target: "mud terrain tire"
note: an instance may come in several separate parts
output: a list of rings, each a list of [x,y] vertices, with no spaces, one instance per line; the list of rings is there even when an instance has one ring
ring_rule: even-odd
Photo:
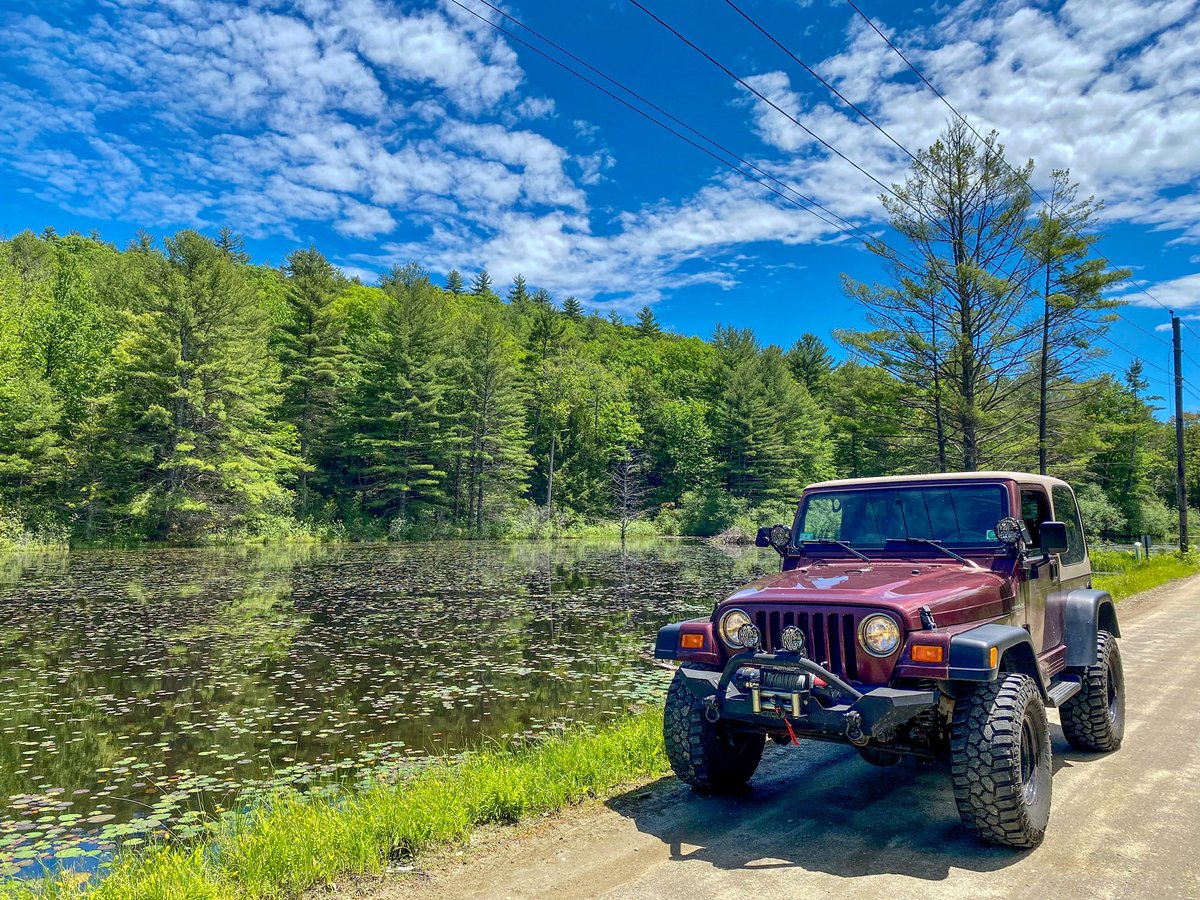
[[[1125,721],[1124,677],[1120,654],[1116,639],[1110,632],[1102,631],[1098,635],[1097,663],[1081,671],[1083,685],[1081,691],[1061,706],[1060,713],[1063,732],[1071,746],[1078,750],[1090,752],[1108,752],[1117,750],[1122,743]]]
[[[1052,787],[1051,747],[1046,710],[1036,684],[1028,676],[1002,673],[997,681],[980,685],[956,702],[951,739],[952,782],[956,802],[962,823],[984,840],[1016,848],[1033,848],[1042,842],[1049,819]]]
[[[698,791],[708,793],[729,793],[743,788],[758,767],[765,745],[765,735],[744,731],[732,731],[725,722],[710,723],[705,717],[705,704],[688,689],[683,673],[677,673],[670,686],[665,703],[663,733],[668,760],[676,775]],[[713,670],[709,667],[687,663],[686,668]]]

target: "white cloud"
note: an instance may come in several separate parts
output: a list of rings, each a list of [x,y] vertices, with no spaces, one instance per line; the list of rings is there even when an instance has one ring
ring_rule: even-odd
[[[1118,298],[1133,305],[1161,309],[1160,303],[1170,309],[1179,310],[1200,307],[1200,273],[1196,273],[1156,283],[1138,282],[1146,291],[1134,289],[1121,293]]]
[[[499,281],[518,273],[560,294],[605,291],[621,309],[658,299],[667,284],[735,285],[739,269],[728,257],[748,244],[800,245],[843,240],[836,230],[724,170],[698,170],[694,191],[672,199],[638,198],[615,210],[592,200],[617,163],[608,133],[529,88],[514,50],[487,25],[444,0],[422,8],[370,0],[300,0],[298,10],[265,0],[247,4],[130,0],[102,6],[84,33],[70,33],[37,16],[6,17],[7,55],[21,76],[0,95],[0,162],[47,202],[102,217],[205,226],[228,222],[249,232],[301,238],[313,222],[368,243],[352,264],[362,275],[412,257],[435,269],[488,267]],[[1200,34],[1197,0],[1110,0],[1099,16],[1093,3],[1068,0],[1060,6],[969,0],[940,12],[929,28],[897,36],[906,52],[980,130],[998,128],[1013,160],[1037,157],[1039,181],[1060,165],[1107,202],[1106,217],[1161,230],[1168,241],[1200,242],[1200,203],[1193,191],[1200,168],[1200,69],[1193,61]],[[758,137],[732,131],[719,136],[739,153],[849,219],[876,231],[882,226],[877,185],[832,155],[782,115],[744,92],[733,106]],[[930,144],[946,122],[947,110],[860,19],[838,16],[848,26],[839,52],[812,65],[913,151]],[[910,159],[798,69],[747,66],[745,79],[887,184],[904,178]],[[1190,276],[1150,288],[1168,305],[1197,307],[1200,286]],[[683,114],[683,99],[663,105]],[[569,137],[553,141],[556,123]]]

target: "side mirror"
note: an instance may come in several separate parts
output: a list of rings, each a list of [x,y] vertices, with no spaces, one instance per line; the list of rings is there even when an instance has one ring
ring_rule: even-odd
[[[761,547],[770,546],[782,555],[786,554],[786,549],[791,537],[791,531],[789,527],[781,524],[777,524],[772,526],[759,528],[755,540],[755,545]]]
[[[1040,545],[1043,552],[1047,554],[1065,552],[1068,548],[1068,542],[1067,531],[1065,523],[1057,521],[1047,521],[1040,524]]]

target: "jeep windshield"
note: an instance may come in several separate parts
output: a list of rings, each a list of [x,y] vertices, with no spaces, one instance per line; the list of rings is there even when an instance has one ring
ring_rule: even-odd
[[[1007,492],[1001,484],[963,484],[947,486],[927,486],[867,487],[812,493],[804,499],[792,534],[796,548],[815,547],[841,554],[840,543],[872,556],[884,551],[941,555],[931,541],[948,549],[992,549],[1000,544],[995,532],[996,522],[1009,515]]]

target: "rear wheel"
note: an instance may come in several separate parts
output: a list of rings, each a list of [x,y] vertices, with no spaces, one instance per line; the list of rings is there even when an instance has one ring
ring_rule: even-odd
[[[756,771],[764,749],[765,739],[764,734],[732,729],[724,721],[710,722],[705,716],[705,704],[687,687],[683,673],[676,673],[668,691],[665,707],[663,732],[666,752],[672,768],[679,778],[700,791],[715,793],[731,792],[743,787]]]
[[[1119,748],[1123,738],[1125,719],[1124,677],[1120,654],[1115,636],[1108,632],[1100,631],[1097,640],[1097,663],[1082,672],[1083,688],[1060,708],[1060,713],[1063,732],[1071,746],[1078,750],[1093,752],[1109,752]]]
[[[951,740],[952,781],[961,822],[983,839],[1015,848],[1031,848],[1041,843],[1049,820],[1052,785],[1051,749],[1046,711],[1036,684],[1028,676],[1009,674],[992,683],[980,685],[970,694],[956,701]]]

